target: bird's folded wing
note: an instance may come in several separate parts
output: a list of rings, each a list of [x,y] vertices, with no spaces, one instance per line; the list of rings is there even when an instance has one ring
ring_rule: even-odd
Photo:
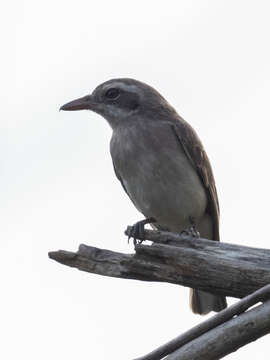
[[[200,177],[207,191],[209,202],[209,210],[210,215],[214,221],[214,239],[219,241],[219,205],[215,182],[210,162],[201,142],[199,138],[193,128],[184,120],[180,118],[180,121],[176,121],[171,124],[172,130],[185,152],[188,158],[196,170]]]

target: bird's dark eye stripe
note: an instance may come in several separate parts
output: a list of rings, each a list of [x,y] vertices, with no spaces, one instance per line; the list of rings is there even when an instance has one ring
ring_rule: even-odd
[[[111,99],[115,99],[119,96],[120,92],[119,89],[115,88],[111,88],[107,90],[105,94],[106,98]]]

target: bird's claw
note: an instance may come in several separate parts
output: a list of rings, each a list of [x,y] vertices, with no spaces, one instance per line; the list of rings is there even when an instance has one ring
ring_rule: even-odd
[[[155,222],[155,219],[153,218],[148,218],[141,221],[136,222],[133,226],[128,227],[127,231],[128,235],[128,244],[131,237],[132,239],[133,237],[133,243],[134,245],[141,244],[145,239],[145,231],[144,226],[147,224]]]
[[[197,238],[201,237],[200,236],[200,234],[197,230],[195,226],[196,225],[192,225],[192,226],[188,228],[183,230],[184,231],[181,231],[180,235],[185,235]]]

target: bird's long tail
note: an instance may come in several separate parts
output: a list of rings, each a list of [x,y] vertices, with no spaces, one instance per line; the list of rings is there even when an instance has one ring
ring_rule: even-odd
[[[192,312],[197,314],[204,315],[212,311],[218,312],[222,310],[227,307],[227,303],[225,297],[213,295],[209,293],[199,290],[194,289],[190,289],[190,305]]]

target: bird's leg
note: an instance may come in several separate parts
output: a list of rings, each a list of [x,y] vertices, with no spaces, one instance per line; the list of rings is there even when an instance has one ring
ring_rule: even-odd
[[[151,217],[152,218],[147,218],[141,221],[136,222],[133,226],[128,227],[127,231],[128,235],[128,243],[131,237],[133,240],[134,245],[142,243],[145,239],[144,227],[146,224],[153,223],[156,221],[155,219]],[[138,237],[140,240],[137,242]]]
[[[179,234],[183,235],[187,235],[193,237],[199,238],[200,237],[200,233],[198,231],[196,227],[195,221],[193,217],[189,217],[190,222],[191,226],[187,228],[180,232],[182,233]]]

